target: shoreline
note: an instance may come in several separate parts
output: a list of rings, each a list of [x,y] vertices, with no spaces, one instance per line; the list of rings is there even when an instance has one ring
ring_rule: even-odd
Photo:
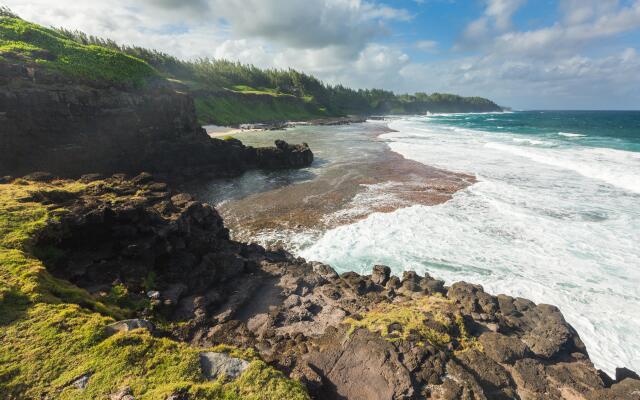
[[[219,202],[217,206],[236,240],[255,240],[260,244],[269,246],[280,245],[292,251],[298,246],[294,238],[306,237],[305,242],[321,235],[328,230],[362,220],[374,213],[390,213],[402,208],[418,205],[431,206],[441,204],[451,199],[454,193],[477,182],[474,176],[443,170],[408,159],[393,151],[379,136],[393,131],[385,124],[372,124],[355,134],[354,143],[345,144],[363,147],[351,149],[357,153],[353,158],[326,160],[319,159],[317,163],[328,162],[328,165],[311,165],[313,177],[301,182],[291,182],[280,187],[269,188]],[[241,177],[237,180],[200,183],[195,188],[207,186],[219,191],[225,185],[246,186]],[[196,196],[201,200],[212,202],[205,193]],[[306,136],[319,135],[334,135],[328,132],[317,132]],[[312,143],[311,147],[320,152],[332,150],[319,148]],[[193,187],[185,190],[198,193]],[[241,131],[236,133],[252,133],[255,131]],[[306,139],[295,137],[296,142]],[[325,141],[332,138],[324,136]],[[367,143],[359,144],[363,139]],[[266,176],[258,179],[270,179]]]
[[[247,123],[236,126],[224,126],[212,124],[204,125],[203,126],[209,136],[213,138],[219,138],[227,136],[236,136],[234,135],[250,132],[261,132],[277,130],[284,130],[289,128],[293,128],[301,126],[331,126],[344,125],[358,123],[363,123],[367,121],[367,117],[361,116],[349,116],[345,117],[330,117],[313,119],[305,121],[278,121],[255,123]]]

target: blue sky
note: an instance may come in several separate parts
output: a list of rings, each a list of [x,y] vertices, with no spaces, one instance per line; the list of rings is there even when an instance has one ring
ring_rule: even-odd
[[[489,97],[500,104],[520,109],[640,109],[640,0],[270,0],[118,0],[82,2],[75,0],[0,0],[24,18],[47,25],[62,26],[113,39],[119,42],[155,48],[183,58],[211,57],[233,59],[263,67],[296,68],[313,74],[330,83],[341,83],[357,88],[378,87],[401,92],[448,92]]]

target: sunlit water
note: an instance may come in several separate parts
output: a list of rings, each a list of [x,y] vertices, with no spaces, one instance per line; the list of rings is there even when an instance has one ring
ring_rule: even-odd
[[[328,231],[316,242],[300,251],[303,257],[328,263],[340,271],[368,272],[373,264],[390,265],[397,274],[406,269],[427,272],[450,283],[460,280],[483,284],[487,291],[525,297],[537,302],[557,305],[582,337],[596,366],[612,374],[617,365],[640,370],[640,113],[514,113],[506,114],[432,116],[394,119],[389,126],[396,131],[382,136],[393,150],[411,159],[448,170],[476,174],[478,183],[458,193],[447,203],[432,207],[414,206],[386,214],[374,214],[359,222]]]

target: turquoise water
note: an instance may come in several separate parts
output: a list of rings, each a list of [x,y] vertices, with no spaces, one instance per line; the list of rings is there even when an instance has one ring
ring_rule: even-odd
[[[381,136],[394,151],[409,159],[447,170],[476,175],[477,183],[455,194],[450,202],[430,207],[417,205],[386,214],[372,214],[367,219],[328,231],[317,241],[300,252],[302,257],[329,263],[341,271],[369,272],[373,264],[387,264],[397,273],[407,270],[427,272],[450,283],[461,280],[482,284],[492,294],[504,293],[558,306],[583,339],[596,366],[612,374],[618,365],[640,370],[640,206],[640,112],[531,112],[415,116],[393,118],[388,125],[395,131]]]
[[[640,152],[640,111],[527,111],[523,112],[492,114],[461,114],[435,115],[430,118],[434,123],[497,133],[503,132],[516,135],[534,135],[542,140],[552,140],[554,145],[603,147],[622,150]]]

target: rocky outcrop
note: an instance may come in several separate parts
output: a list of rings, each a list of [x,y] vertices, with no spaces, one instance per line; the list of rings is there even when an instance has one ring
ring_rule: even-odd
[[[165,173],[173,177],[216,176],[236,175],[250,168],[283,168],[307,166],[314,160],[309,148],[287,146],[265,149],[254,149],[236,141],[227,141],[210,138],[198,123],[192,98],[187,94],[177,91],[164,81],[151,82],[144,88],[101,86],[97,83],[71,81],[46,70],[1,61],[0,66],[0,155],[0,175],[20,175],[39,170],[46,170],[61,176],[76,176],[93,172],[109,174],[116,172],[135,173],[142,171]]]
[[[54,181],[27,200],[45,203],[52,209],[67,210],[41,232],[35,243],[36,248],[63,249],[55,259],[43,259],[52,273],[90,291],[97,299],[109,300],[115,286],[128,297],[117,299],[131,306],[139,319],[162,321],[162,330],[155,333],[205,348],[223,344],[256,351],[262,359],[304,383],[314,399],[635,399],[640,389],[640,381],[631,371],[621,370],[615,380],[593,367],[584,344],[556,307],[507,296],[487,294],[481,286],[460,282],[447,287],[441,280],[407,271],[400,279],[387,266],[375,266],[370,276],[351,272],[339,275],[328,265],[297,258],[281,250],[268,250],[259,246],[233,242],[216,210],[186,194],[174,194],[147,173],[130,180],[120,175],[100,180],[87,176],[82,191],[61,194]],[[231,357],[204,352],[200,363],[210,376],[238,374],[247,366]]]
[[[276,148],[260,148],[256,149],[257,163],[259,167],[267,169],[298,168],[310,165],[313,161],[313,154],[306,142],[301,145],[290,145],[282,140],[275,140]]]

